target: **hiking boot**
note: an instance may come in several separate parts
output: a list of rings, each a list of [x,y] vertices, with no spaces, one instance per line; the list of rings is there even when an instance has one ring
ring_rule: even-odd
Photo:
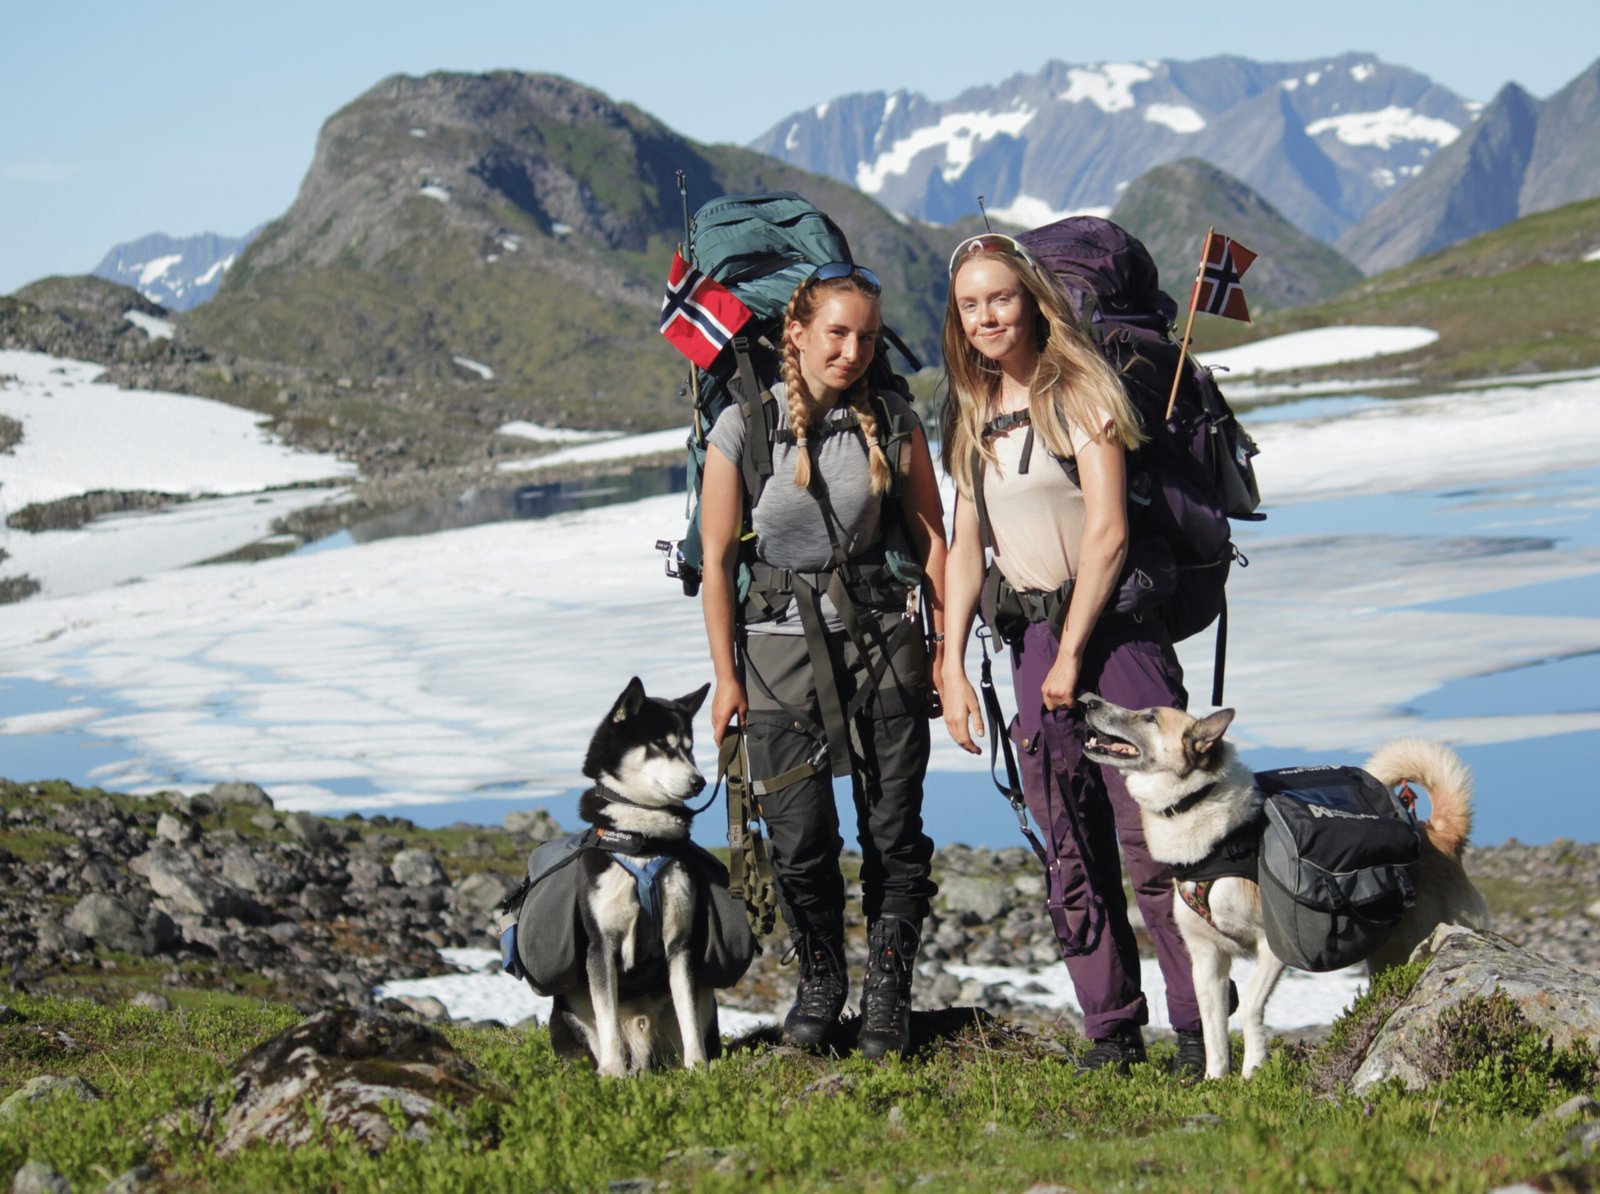
[[[920,944],[920,923],[887,917],[872,923],[869,932],[869,956],[861,1003],[861,1026],[858,1043],[863,1056],[875,1060],[890,1055],[905,1057],[910,1045],[910,1010],[914,960]]]
[[[1204,1078],[1206,1070],[1206,1059],[1203,1030],[1180,1030],[1176,1031],[1177,1049],[1172,1069],[1174,1076],[1187,1081],[1198,1081]]]
[[[1146,1051],[1141,1031],[1137,1025],[1128,1025],[1114,1031],[1110,1036],[1093,1041],[1091,1048],[1077,1061],[1080,1070],[1089,1071],[1109,1068],[1119,1073],[1125,1073],[1134,1065],[1146,1061]]]
[[[783,1034],[792,1043],[809,1049],[824,1045],[837,1026],[846,1000],[848,981],[843,955],[842,929],[795,934],[794,947],[802,968],[795,1001],[784,1021]]]

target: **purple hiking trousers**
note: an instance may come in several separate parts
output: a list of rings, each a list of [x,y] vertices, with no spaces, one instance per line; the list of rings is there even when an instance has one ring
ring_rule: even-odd
[[[1124,1027],[1148,1023],[1148,1011],[1140,980],[1139,955],[1122,885],[1118,843],[1165,980],[1169,1018],[1174,1029],[1200,1030],[1189,956],[1173,918],[1173,873],[1149,855],[1138,809],[1119,773],[1082,758],[1086,729],[1080,707],[1043,712],[1041,688],[1059,648],[1048,621],[1031,624],[1012,652],[1014,691],[1019,711],[1011,726],[1028,809],[1057,855],[1068,908],[1085,908],[1084,883],[1103,898],[1107,920],[1093,951],[1064,960],[1084,1013],[1085,1036],[1099,1040]],[[1186,706],[1187,697],[1175,651],[1160,631],[1142,623],[1122,619],[1098,624],[1086,648],[1077,691],[1094,692],[1124,707]],[[1081,830],[1089,858],[1082,858],[1062,798],[1075,790],[1079,793]],[[1055,782],[1046,783],[1046,757]]]

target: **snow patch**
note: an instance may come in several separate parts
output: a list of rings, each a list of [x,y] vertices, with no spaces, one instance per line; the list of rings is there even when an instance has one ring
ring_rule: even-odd
[[[789,130],[784,142],[785,149],[792,152],[798,148],[799,144],[799,122],[794,122]]]
[[[1588,262],[1595,262],[1600,261],[1600,248],[1596,248],[1583,257],[1583,261]]]
[[[683,452],[689,433],[687,426],[637,435],[611,438],[603,442],[575,445],[535,459],[501,462],[499,470],[505,472],[535,471],[552,465],[633,459],[659,455],[671,452]]]
[[[869,194],[879,194],[890,175],[907,174],[914,159],[923,152],[943,147],[945,163],[941,171],[946,181],[954,181],[966,170],[978,145],[1001,135],[1018,136],[1034,117],[1036,110],[1020,105],[1016,110],[1004,113],[974,112],[947,115],[936,124],[921,128],[898,140],[872,161],[859,163],[856,173],[856,187]]]
[[[292,451],[263,430],[261,414],[216,401],[167,392],[125,390],[97,380],[106,370],[100,365],[36,353],[0,350],[0,411],[23,424],[24,436],[6,462],[4,487],[0,487],[0,540],[5,517],[30,504],[76,496],[96,490],[149,491],[179,495],[236,494],[351,475],[355,468],[330,456]]]
[[[824,118],[831,106],[831,102],[824,102],[815,106],[814,111],[815,118],[820,121]]]
[[[436,184],[424,184],[419,189],[420,194],[443,203],[451,202],[451,194],[449,190]]]
[[[1283,90],[1293,92],[1300,86],[1301,80],[1297,78],[1293,78],[1282,81],[1280,85]]]
[[[1357,83],[1361,83],[1372,77],[1376,72],[1375,64],[1363,63],[1352,66],[1349,73]]]
[[[1323,118],[1306,125],[1305,132],[1312,137],[1331,131],[1341,143],[1357,146],[1371,146],[1385,150],[1390,149],[1396,141],[1423,141],[1442,147],[1451,144],[1461,133],[1458,127],[1445,120],[1423,116],[1408,108],[1392,105],[1377,111],[1345,114]]]
[[[1150,104],[1145,110],[1144,119],[1148,122],[1163,125],[1180,134],[1190,134],[1198,132],[1205,128],[1207,122],[1194,108],[1182,105],[1160,104]]]
[[[1334,1023],[1364,989],[1367,980],[1362,968],[1356,967],[1320,975],[1292,969],[1286,970],[1274,997],[1264,1011],[1266,1027],[1281,1032]],[[947,966],[949,973],[962,980],[975,980],[989,987],[1011,988],[1007,993],[1017,1001],[1053,1010],[1082,1011],[1067,970],[1059,964],[1038,969],[1014,966],[957,965]],[[1164,978],[1157,959],[1141,959],[1141,988],[1146,1000],[1150,1027],[1170,1030]],[[1233,975],[1241,990],[1254,965],[1247,959],[1234,963]]]
[[[236,254],[227,257],[215,263],[194,281],[196,286],[204,286],[210,284],[218,275],[227,271],[236,260]]]
[[[1135,104],[1132,92],[1135,85],[1153,78],[1153,72],[1146,67],[1134,64],[1101,64],[1083,68],[1073,68],[1068,71],[1069,86],[1057,98],[1070,103],[1091,102],[1107,114],[1131,109]]]
[[[412,137],[421,139],[427,137],[427,130],[422,128],[414,127],[409,130],[409,132]]]
[[[142,265],[140,274],[139,281],[139,286],[148,286],[161,278],[169,268],[183,261],[182,253],[156,258]]]
[[[174,332],[173,322],[136,310],[131,309],[124,312],[127,321],[144,330],[151,340],[171,339]]]
[[[494,374],[491,368],[473,359],[462,356],[453,356],[451,361],[458,366],[475,373],[485,380],[493,380]]]
[[[549,427],[520,420],[504,423],[496,429],[498,434],[521,438],[543,443],[583,443],[618,438],[620,433],[609,431],[599,431]]]
[[[1235,348],[1206,353],[1203,358],[1205,365],[1226,370],[1233,376],[1238,376],[1328,365],[1412,351],[1432,343],[1440,337],[1436,331],[1422,327],[1367,325],[1319,328],[1273,337]]]
[[[1110,208],[1053,208],[1046,200],[1020,193],[1009,205],[1002,207],[992,207],[988,210],[993,217],[1011,225],[1032,228],[1039,227],[1075,215],[1093,215],[1102,217],[1109,216]]]
[[[1322,72],[1310,72],[1304,78],[1304,82],[1308,87],[1317,85],[1322,76]]]
[[[571,234],[574,228],[570,224],[560,221],[553,221],[551,225],[551,231],[553,235],[560,237],[564,237]]]

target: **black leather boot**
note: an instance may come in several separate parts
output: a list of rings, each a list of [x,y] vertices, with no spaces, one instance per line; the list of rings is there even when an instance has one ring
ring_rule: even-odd
[[[795,1001],[784,1021],[783,1033],[791,1043],[809,1048],[825,1045],[837,1026],[846,1000],[848,981],[843,952],[842,924],[793,934],[794,949],[802,969]]]
[[[915,957],[920,944],[920,923],[887,917],[872,923],[869,932],[869,961],[863,988],[859,1047],[864,1056],[875,1059],[890,1055],[905,1056],[910,1046],[911,990]]]

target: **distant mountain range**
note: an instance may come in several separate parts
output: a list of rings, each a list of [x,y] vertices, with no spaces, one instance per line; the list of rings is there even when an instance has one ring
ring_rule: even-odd
[[[1075,212],[1110,212],[1134,181],[1155,167],[1184,158],[1202,159],[1249,186],[1299,229],[1340,249],[1368,272],[1486,230],[1521,214],[1600,193],[1600,104],[1595,101],[1600,62],[1543,105],[1522,94],[1520,119],[1505,91],[1487,111],[1418,73],[1357,52],[1307,63],[1261,63],[1226,56],[1199,61],[1074,65],[1061,62],[938,102],[911,92],[869,92],[837,97],[778,121],[753,147],[795,164],[850,182],[894,210],[939,224],[975,212],[981,194],[992,216],[1027,227]]]
[[[833,99],[782,119],[752,146],[803,167],[849,181],[894,210],[939,223],[970,212],[983,194],[992,214],[1027,226],[1082,210],[1109,213],[1130,183],[1153,167],[1185,157],[1206,160],[1254,188],[1297,226],[1326,242],[1353,225],[1469,126],[1478,107],[1416,72],[1384,63],[1372,55],[1352,53],[1305,63],[1260,63],[1240,58],[1085,65],[1051,62],[1035,73],[972,89],[941,103],[907,91],[861,93]]]
[[[173,311],[186,311],[210,299],[217,292],[227,271],[260,228],[239,237],[228,237],[210,233],[178,238],[156,233],[113,247],[93,270],[91,275],[130,286],[151,301]]]
[[[1515,84],[1507,84],[1463,136],[1440,152],[1417,179],[1394,193],[1338,239],[1338,248],[1369,273],[1398,266],[1521,217],[1600,194],[1600,62],[1595,63],[1547,101],[1540,102]]]

